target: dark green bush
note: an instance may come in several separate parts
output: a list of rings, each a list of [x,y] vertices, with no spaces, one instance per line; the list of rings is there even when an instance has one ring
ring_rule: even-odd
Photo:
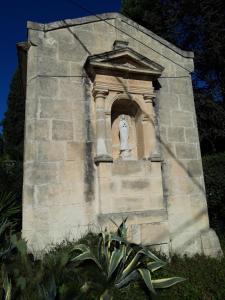
[[[89,262],[79,265],[74,264],[70,262],[71,249],[78,243],[84,243],[96,251],[98,238],[95,234],[89,234],[81,240],[77,242],[65,242],[57,246],[40,259],[34,259],[33,255],[26,253],[26,244],[18,237],[14,236],[11,240],[12,247],[9,254],[0,265],[4,264],[8,277],[12,284],[12,300],[68,300],[78,299],[83,300],[98,300],[106,285],[105,278],[99,270],[96,265]],[[120,290],[116,288],[112,288],[111,295],[115,300],[145,300],[149,299],[168,300],[225,300],[225,258],[219,259],[208,258],[208,257],[197,255],[192,258],[174,256],[165,269],[155,273],[157,278],[180,276],[186,278],[186,281],[165,290],[158,290],[157,295],[152,298],[148,292],[144,284],[140,282],[134,283]],[[2,278],[0,278],[0,284],[2,284]]]
[[[203,165],[206,190],[208,206],[209,215],[210,221],[210,225],[219,233],[225,233],[225,153],[218,153],[220,154],[211,155],[203,157]]]

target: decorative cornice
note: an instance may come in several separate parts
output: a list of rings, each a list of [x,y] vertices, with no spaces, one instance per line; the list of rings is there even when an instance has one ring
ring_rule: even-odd
[[[92,80],[94,81],[96,74],[115,75],[121,77],[125,79],[131,78],[148,80],[150,79],[157,78],[161,75],[164,69],[161,65],[158,64],[137,52],[130,48],[126,47],[127,48],[121,48],[114,50],[94,55],[89,56],[86,61],[84,67]],[[117,75],[121,73],[121,76]]]

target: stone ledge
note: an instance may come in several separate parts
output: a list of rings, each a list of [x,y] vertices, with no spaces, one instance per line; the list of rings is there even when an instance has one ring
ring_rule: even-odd
[[[111,156],[107,155],[98,155],[100,156],[96,156],[94,159],[94,162],[97,164],[106,162],[104,163],[111,163],[113,162],[113,158]]]
[[[160,154],[154,153],[156,154],[152,154],[150,158],[151,162],[162,162],[163,160]]]
[[[167,215],[167,211],[164,209],[161,209],[157,210],[151,210],[141,211],[127,212],[113,213],[99,214],[98,216],[98,220],[101,222],[110,221],[110,219],[117,218],[121,219],[121,222],[123,218],[128,218],[129,221],[129,218],[138,217],[144,217],[148,218],[153,216],[157,217],[161,217],[162,219],[160,222],[164,221],[167,221],[168,217]],[[159,223],[159,220],[155,222],[148,222],[151,223]]]

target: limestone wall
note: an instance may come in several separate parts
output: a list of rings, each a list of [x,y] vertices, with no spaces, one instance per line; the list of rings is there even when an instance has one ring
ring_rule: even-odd
[[[142,192],[149,201],[148,205],[153,211],[155,206],[166,211],[162,219],[153,214],[146,215],[154,224],[152,228],[143,226],[143,240],[149,240],[149,234],[154,242],[166,232],[170,250],[179,252],[184,250],[190,253],[205,251],[211,253],[218,251],[207,241],[209,235],[215,239],[214,233],[209,228],[201,160],[190,73],[193,69],[193,60],[190,54],[180,50],[119,14],[101,15],[105,22],[93,17],[63,21],[47,25],[32,23],[28,24],[28,40],[30,47],[28,54],[25,144],[23,204],[23,235],[29,242],[30,247],[36,250],[42,249],[51,243],[59,242],[63,239],[77,237],[94,224],[104,224],[100,207],[104,207],[106,199],[102,198],[103,203],[98,203],[97,167],[94,163],[93,158],[95,143],[95,131],[93,119],[94,111],[91,80],[87,76],[83,67],[88,56],[112,50],[114,40],[124,40],[129,42],[129,47],[165,68],[159,81],[161,86],[157,96],[157,109],[161,140],[161,152],[164,160],[162,165],[164,204],[160,207],[161,199],[156,203],[150,201],[151,197],[143,186]],[[134,193],[134,188],[131,183],[121,178],[117,178],[126,193]],[[137,209],[129,202],[125,213]],[[105,214],[112,213],[110,206],[106,206]],[[134,236],[138,231],[134,221]],[[135,214],[130,214],[130,220],[135,219]],[[152,189],[158,187],[156,183],[151,185]],[[112,204],[117,210],[119,205]],[[166,224],[166,228],[162,229],[162,224]]]

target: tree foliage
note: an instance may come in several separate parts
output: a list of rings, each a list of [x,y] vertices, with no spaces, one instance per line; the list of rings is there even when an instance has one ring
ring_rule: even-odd
[[[22,89],[20,73],[18,69],[17,69],[12,79],[9,92],[7,106],[7,110],[4,117],[2,124],[3,128],[3,132],[4,152],[12,159],[21,161],[23,158],[24,129],[25,109],[25,97]]]
[[[203,164],[205,180],[206,187],[206,191],[208,203],[210,222],[212,227],[217,230],[218,233],[223,233],[225,229],[225,180],[224,176],[225,172],[225,153],[218,154],[207,156],[203,158]]]
[[[156,0],[123,0],[121,12],[162,37],[176,45],[180,48],[186,50],[194,51],[195,55],[195,71],[193,78],[194,91],[201,144],[203,151],[209,153],[215,151],[225,150],[225,136],[224,125],[225,103],[225,25],[225,2],[222,0]],[[212,115],[208,114],[210,109]],[[206,122],[209,123],[206,129]],[[215,136],[211,133],[216,133]],[[208,145],[205,150],[205,145]],[[218,118],[216,122],[216,115]]]

